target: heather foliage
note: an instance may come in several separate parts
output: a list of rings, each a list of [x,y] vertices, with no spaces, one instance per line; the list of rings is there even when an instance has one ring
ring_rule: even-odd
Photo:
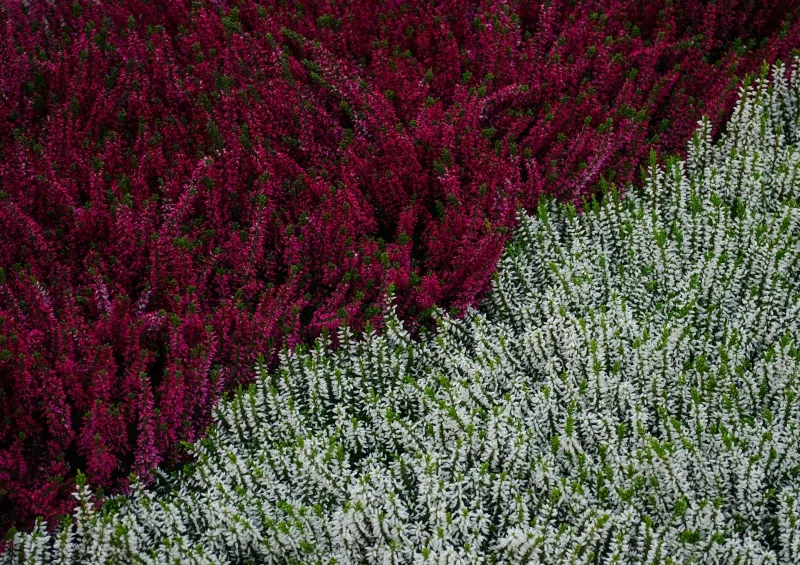
[[[210,422],[211,407],[223,392],[249,380],[260,351],[274,368],[281,348],[308,342],[347,321],[355,330],[382,326],[383,294],[394,283],[401,316],[413,334],[436,305],[459,312],[484,294],[520,203],[532,210],[543,193],[578,204],[603,179],[623,188],[651,148],[674,150],[704,111],[716,123],[734,101],[736,77],[798,45],[798,23],[793,2],[698,1],[406,2],[293,2],[32,0],[0,4],[0,291],[0,511],[6,523],[30,524],[34,515],[52,516],[70,509],[75,472],[82,468],[92,486],[117,489],[132,470],[146,481],[150,469],[175,462],[181,441],[194,442]]]
[[[789,81],[777,65],[772,86],[761,80],[744,92],[722,139],[712,144],[710,122],[703,120],[684,162],[671,158],[663,169],[652,159],[643,190],[621,199],[614,195],[578,216],[571,205],[543,203],[534,217],[524,216],[503,257],[488,300],[460,321],[437,310],[441,328],[427,340],[415,341],[391,308],[384,333],[357,339],[349,328],[340,329],[341,347],[332,352],[329,338],[281,355],[280,369],[270,373],[259,365],[257,382],[217,406],[215,429],[193,447],[195,461],[180,474],[164,476],[157,491],[137,485],[130,497],[114,497],[100,512],[94,508],[88,486],[80,486],[74,523],[50,535],[40,522],[33,534],[18,534],[2,563],[509,563],[663,563],[796,563],[800,561],[800,108],[800,71],[796,65]]]

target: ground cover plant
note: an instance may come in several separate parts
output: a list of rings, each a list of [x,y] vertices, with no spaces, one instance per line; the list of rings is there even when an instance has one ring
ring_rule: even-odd
[[[342,3],[225,1],[150,2],[129,0],[55,2],[33,0],[0,4],[4,40],[0,44],[0,530],[71,510],[75,471],[82,470],[92,485],[115,493],[132,471],[146,480],[149,470],[179,461],[181,441],[194,442],[210,422],[211,408],[222,392],[252,379],[255,360],[262,352],[274,368],[280,348],[306,343],[346,322],[356,330],[382,326],[382,296],[391,283],[397,288],[399,314],[413,334],[435,304],[457,313],[483,295],[520,203],[532,211],[542,193],[578,203],[604,178],[623,189],[651,148],[673,150],[685,141],[702,111],[716,124],[734,102],[737,78],[799,45],[795,2],[681,1],[423,2],[362,0]]]
[[[796,62],[790,77],[777,65],[771,84],[763,77],[744,91],[720,141],[712,142],[710,123],[705,119],[690,144],[686,161],[669,159],[663,169],[652,157],[644,186],[621,199],[614,194],[577,215],[574,206],[542,202],[535,216],[524,215],[504,255],[487,300],[459,321],[438,309],[439,330],[415,341],[391,308],[384,332],[357,338],[347,326],[339,329],[341,347],[332,352],[329,337],[282,354],[277,372],[260,365],[257,382],[217,406],[215,429],[193,447],[194,462],[179,474],[163,475],[157,490],[137,486],[130,497],[113,498],[98,512],[87,485],[80,486],[74,524],[50,534],[40,522],[33,534],[18,534],[1,563],[570,563],[798,563],[800,557],[800,190],[800,73]]]

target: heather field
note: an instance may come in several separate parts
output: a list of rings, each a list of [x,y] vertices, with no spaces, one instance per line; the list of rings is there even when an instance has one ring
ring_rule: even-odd
[[[0,563],[740,563],[800,563],[800,212],[800,5],[793,1],[677,0],[428,1],[390,0],[309,1],[0,0],[0,458]]]

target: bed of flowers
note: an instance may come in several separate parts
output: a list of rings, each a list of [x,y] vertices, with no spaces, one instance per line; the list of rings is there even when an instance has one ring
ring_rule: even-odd
[[[385,329],[358,337],[346,326],[339,329],[339,348],[327,337],[283,353],[275,372],[258,363],[256,382],[217,405],[211,433],[192,446],[192,463],[179,472],[164,474],[151,488],[135,483],[130,496],[111,498],[97,511],[89,486],[79,480],[77,511],[51,534],[40,521],[32,534],[18,534],[0,563],[476,563],[787,563],[800,562],[800,125],[800,59],[790,75],[782,64],[744,89],[720,139],[712,141],[710,121],[702,120],[683,160],[670,158],[662,168],[652,154],[643,184],[622,198],[613,190],[578,214],[574,205],[542,201],[535,216],[523,214],[496,272],[488,299],[458,320],[435,308],[438,330],[413,339],[395,313],[391,288]]]
[[[769,88],[763,69],[800,49],[800,7],[793,1],[626,0],[413,0],[283,1],[11,0],[0,3],[0,399],[0,536],[9,529],[9,562],[410,562],[614,561],[709,558],[792,561],[798,554],[792,489],[797,414],[793,405],[795,265],[794,180],[798,78],[779,67]],[[756,466],[755,475],[697,476],[703,460],[734,470],[739,456]],[[759,86],[731,117],[741,84],[761,72]],[[762,242],[779,219],[774,246]],[[702,116],[701,136],[684,150]],[[762,499],[742,495],[764,487]]]

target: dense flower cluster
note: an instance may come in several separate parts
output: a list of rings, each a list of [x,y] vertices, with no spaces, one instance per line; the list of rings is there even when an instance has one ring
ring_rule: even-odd
[[[40,522],[33,534],[18,534],[3,563],[318,563],[559,564],[800,563],[800,121],[800,70],[796,65],[789,80],[779,64],[771,86],[763,78],[744,91],[723,137],[713,144],[707,119],[693,138],[686,162],[671,158],[662,170],[653,158],[643,190],[620,200],[615,194],[578,216],[573,205],[540,204],[538,217],[525,216],[503,258],[488,301],[459,321],[438,310],[439,332],[416,342],[391,310],[384,333],[357,340],[348,328],[340,329],[341,347],[332,352],[329,338],[281,355],[280,370],[268,374],[261,365],[256,383],[218,405],[216,428],[194,446],[195,462],[183,472],[163,477],[158,491],[137,486],[130,497],[115,497],[98,513],[84,484],[74,522],[50,535]]]
[[[132,470],[145,479],[155,466],[174,464],[182,441],[194,442],[210,422],[211,407],[223,392],[249,380],[259,352],[274,366],[281,348],[308,342],[345,322],[357,330],[383,325],[381,295],[395,284],[402,318],[414,334],[435,304],[458,313],[485,293],[520,203],[530,210],[544,193],[578,204],[603,179],[623,188],[651,148],[673,150],[689,135],[701,111],[717,123],[734,102],[736,78],[799,45],[795,1],[612,0],[577,2],[351,0],[347,2],[75,0],[0,2],[0,429],[0,527],[70,510],[75,471],[82,469],[93,486],[117,489]]]

